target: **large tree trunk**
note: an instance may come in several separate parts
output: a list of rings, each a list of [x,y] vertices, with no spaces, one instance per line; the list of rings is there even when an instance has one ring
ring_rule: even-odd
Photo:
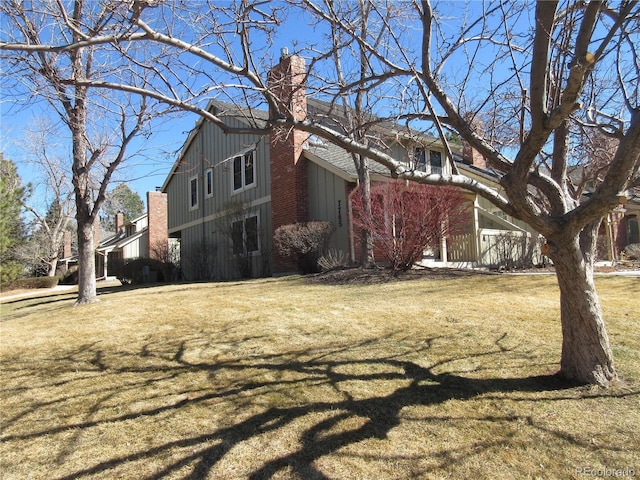
[[[563,338],[561,362],[561,374],[568,380],[583,384],[597,384],[606,387],[616,376],[613,356],[593,278],[593,268],[590,251],[585,252],[581,250],[579,237],[550,239],[551,250],[549,254],[554,263],[560,291],[561,321]]]
[[[47,276],[51,277],[55,276],[57,268],[58,262],[58,257],[56,257],[49,260],[48,265],[48,269]]]
[[[82,305],[98,301],[96,290],[95,257],[94,246],[94,234],[93,223],[90,218],[81,218],[78,214],[78,260],[79,264],[78,273],[78,298],[75,305]]]
[[[371,219],[372,215],[371,192],[371,182],[367,159],[359,155],[358,162],[356,163],[359,182],[362,189],[362,199],[363,213],[367,218]],[[368,229],[361,229],[360,258],[360,266],[367,268],[375,267],[374,244],[373,235]]]

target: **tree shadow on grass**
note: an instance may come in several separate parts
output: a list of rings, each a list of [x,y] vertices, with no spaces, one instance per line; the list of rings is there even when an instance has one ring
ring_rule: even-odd
[[[130,382],[117,384],[102,397],[111,398],[125,389],[135,390],[153,381],[170,381],[188,373],[199,372],[206,373],[212,384],[197,390],[184,390],[179,400],[168,401],[157,395],[158,406],[115,416],[62,425],[26,434],[5,435],[3,442],[21,441],[72,430],[80,432],[99,426],[145,418],[161,420],[160,415],[196,406],[211,408],[209,402],[216,400],[236,401],[257,398],[265,393],[284,392],[306,385],[323,385],[335,392],[335,398],[316,398],[302,402],[284,402],[264,408],[228,425],[141,449],[133,453],[100,461],[86,460],[86,467],[57,478],[74,479],[101,474],[129,463],[151,461],[161,464],[156,473],[142,478],[157,479],[187,471],[185,479],[208,479],[217,465],[237,446],[265,434],[277,432],[315,413],[318,418],[299,430],[297,448],[265,460],[247,475],[252,479],[266,479],[287,472],[305,480],[330,478],[318,464],[318,460],[366,440],[385,440],[393,429],[403,423],[402,410],[408,407],[436,406],[451,400],[467,401],[486,394],[556,391],[573,388],[555,375],[530,376],[523,378],[474,378],[442,369],[453,362],[488,356],[506,351],[497,337],[494,350],[439,361],[426,367],[397,355],[377,355],[359,358],[360,353],[367,351],[365,342],[320,348],[307,348],[246,358],[199,362],[189,360],[189,341],[160,345],[152,343],[142,345],[137,353],[104,352],[96,345],[87,345],[59,360],[84,365],[87,373],[98,372],[119,377],[141,376]],[[349,390],[350,382],[395,382],[390,391],[359,398]],[[481,442],[473,453],[443,454],[441,464],[460,460],[460,455],[471,455],[495,446],[499,439]],[[512,421],[522,417],[496,416],[473,417],[489,422]],[[236,377],[228,385],[216,386],[216,376],[222,373]],[[161,363],[151,368],[141,364],[153,356]],[[100,407],[99,403],[87,409],[87,417],[93,418]],[[260,338],[243,337],[236,340],[238,346]],[[425,355],[432,341],[425,341]],[[574,438],[563,438],[563,441],[580,442]],[[151,372],[155,375],[153,380],[144,376]],[[175,458],[176,449],[182,452],[179,458]],[[161,460],[172,452],[171,460]],[[585,443],[584,448],[596,448]],[[224,345],[232,350],[235,345]],[[531,418],[524,418],[531,425]]]

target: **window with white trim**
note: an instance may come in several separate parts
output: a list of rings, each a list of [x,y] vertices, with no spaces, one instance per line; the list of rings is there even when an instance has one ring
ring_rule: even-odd
[[[426,160],[425,149],[421,147],[416,147],[414,150],[414,164],[413,166],[414,170],[426,172]]]
[[[429,161],[431,173],[441,173],[443,165],[442,164],[442,153],[434,150],[429,150]]]
[[[205,198],[209,198],[213,196],[213,170],[214,169],[210,168],[205,171]]]
[[[442,154],[440,151],[432,150],[427,150],[422,147],[416,147],[414,150],[413,166],[414,170],[429,173],[442,173],[443,166],[442,161]],[[428,163],[427,160],[427,151],[428,153]]]
[[[503,211],[499,209],[496,209],[492,211],[492,214],[504,220],[508,220],[507,214]]]
[[[198,208],[198,200],[199,196],[198,191],[198,176],[194,176],[189,179],[189,195],[190,209],[193,210]]]
[[[259,239],[258,218],[257,214],[232,223],[232,250],[234,255],[243,255],[255,253],[259,252]]]
[[[239,191],[255,185],[256,177],[255,152],[252,151],[242,155],[234,157],[233,162],[233,191]]]

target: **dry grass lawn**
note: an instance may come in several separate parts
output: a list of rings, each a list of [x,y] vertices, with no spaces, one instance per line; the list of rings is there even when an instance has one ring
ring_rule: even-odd
[[[609,390],[564,385],[556,379],[561,344],[557,287],[553,276],[505,276],[495,275],[347,285],[312,284],[298,277],[212,284],[182,284],[133,290],[120,288],[102,290],[99,303],[74,309],[74,293],[2,303],[0,333],[2,427],[0,465],[2,479],[371,479],[451,478],[456,479],[579,479],[617,471],[640,476],[640,337],[638,305],[639,279],[598,277],[598,284],[621,379]]]

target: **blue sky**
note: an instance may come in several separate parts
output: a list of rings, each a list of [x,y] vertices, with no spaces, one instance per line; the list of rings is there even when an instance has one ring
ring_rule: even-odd
[[[110,190],[120,183],[125,183],[146,202],[146,193],[162,186],[189,133],[199,119],[195,113],[184,112],[175,117],[163,119],[154,123],[151,136],[135,141],[136,145],[128,150],[131,156],[120,168],[110,186]],[[39,119],[48,118],[57,121],[56,113],[44,101],[27,105],[12,104],[1,88],[0,93],[0,149],[5,157],[15,162],[18,168],[18,172],[24,184],[31,183],[35,189],[30,204],[43,211],[47,209],[49,201],[45,197],[46,188],[38,171],[27,160],[29,153],[27,149],[27,133]],[[300,29],[299,21],[284,25],[279,31],[272,55],[277,58],[282,47],[291,48],[293,39],[302,40],[301,32],[313,35],[308,29]],[[61,157],[71,159],[71,142],[69,138],[56,138],[58,153]],[[64,127],[60,128],[61,135],[67,135],[68,130]],[[206,100],[200,106],[205,106]]]
[[[125,183],[146,201],[146,192],[162,186],[186,139],[199,117],[192,113],[184,113],[178,117],[163,120],[162,124],[153,125],[153,135],[141,141],[143,145],[141,153],[134,153],[122,166],[111,183],[110,190],[119,183]],[[26,106],[9,104],[5,97],[0,97],[0,151],[17,164],[19,173],[24,183],[31,182],[36,188],[32,201],[40,210],[46,210],[48,203],[42,194],[45,190],[37,171],[25,160],[29,153],[25,151],[25,135],[36,120],[42,117],[56,118],[54,111],[43,102]],[[279,29],[271,51],[262,53],[271,55],[275,60],[279,57],[281,49],[285,47],[291,51],[321,42],[322,32],[317,28],[306,25],[306,20],[294,11],[288,11],[289,18]],[[60,148],[60,155],[70,159],[71,143],[69,138],[59,138],[60,143],[67,143]],[[61,131],[64,136],[68,133],[64,126]],[[203,101],[200,106],[204,106],[207,101]],[[128,152],[135,152],[135,147]]]

